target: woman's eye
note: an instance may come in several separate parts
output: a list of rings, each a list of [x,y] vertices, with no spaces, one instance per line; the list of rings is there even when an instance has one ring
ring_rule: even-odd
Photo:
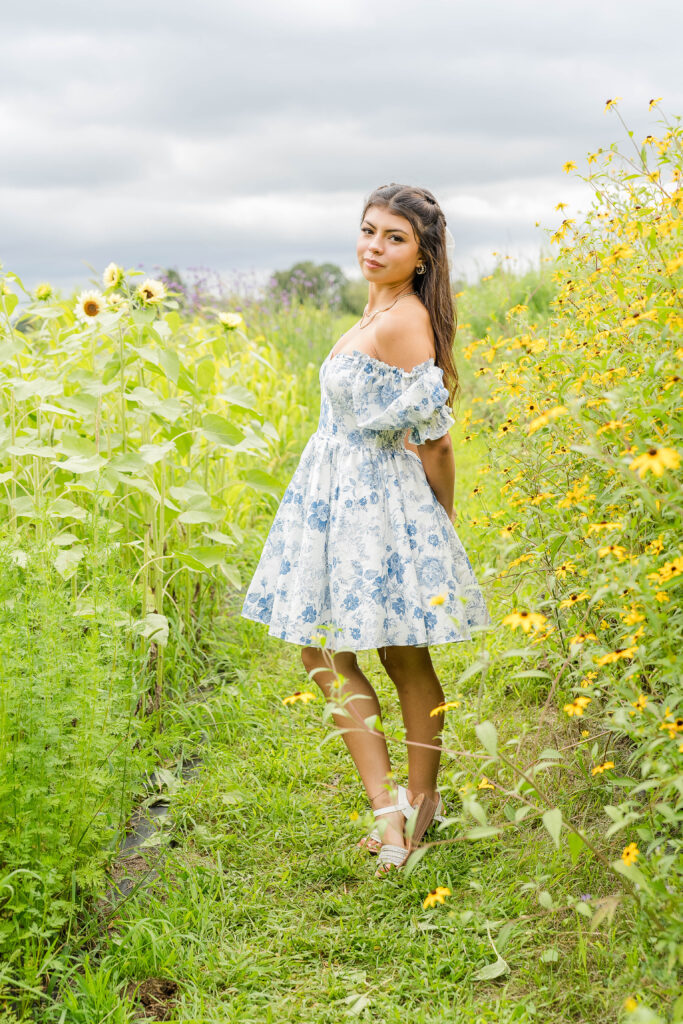
[[[392,238],[392,240],[400,242],[403,241],[402,237],[398,236],[391,236]]]

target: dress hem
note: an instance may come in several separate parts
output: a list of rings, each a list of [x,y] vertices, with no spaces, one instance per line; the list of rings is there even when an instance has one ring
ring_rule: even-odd
[[[453,643],[458,643],[476,640],[478,633],[490,628],[492,624],[490,623],[484,626],[477,626],[471,627],[471,635],[448,639],[436,639],[417,644],[397,644],[388,641],[372,643],[362,647],[345,647],[335,648],[326,646],[324,649],[330,650],[334,653],[349,652],[356,652],[380,649],[391,646],[406,646],[423,648],[441,646]],[[309,646],[323,649],[319,644],[315,644],[312,639],[294,639],[269,628],[267,635],[279,640],[300,646]],[[270,621],[240,612],[240,617],[270,627]]]

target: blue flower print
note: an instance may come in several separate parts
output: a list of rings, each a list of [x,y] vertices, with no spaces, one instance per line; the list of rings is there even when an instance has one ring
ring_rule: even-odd
[[[322,630],[328,649],[359,651],[390,646],[427,646],[465,641],[492,622],[469,558],[429,484],[420,459],[405,449],[405,437],[418,446],[444,436],[454,423],[441,370],[431,358],[406,371],[359,351],[347,351],[324,361],[320,369],[321,404],[318,427],[307,443],[274,517],[243,602],[241,616],[267,625],[269,634],[297,645],[319,645]],[[442,606],[429,603],[436,594],[446,595]]]

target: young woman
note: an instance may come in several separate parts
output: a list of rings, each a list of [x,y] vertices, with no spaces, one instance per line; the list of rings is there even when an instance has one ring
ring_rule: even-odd
[[[269,625],[269,634],[302,646],[302,662],[326,697],[344,706],[334,717],[355,763],[380,826],[358,844],[379,855],[377,875],[401,865],[443,808],[437,787],[443,713],[431,714],[446,699],[430,659],[429,645],[463,641],[491,622],[480,588],[453,524],[455,463],[449,429],[454,421],[450,408],[459,386],[452,356],[455,318],[449,275],[446,218],[432,193],[422,188],[392,184],[375,189],[364,204],[356,255],[368,285],[368,303],[360,320],[339,339],[320,367],[321,405],[319,426],[307,443],[275,517],[242,607],[242,616]],[[374,726],[381,713],[377,694],[357,663],[356,652],[374,648],[397,690],[408,743],[408,786],[394,787],[386,741]]]

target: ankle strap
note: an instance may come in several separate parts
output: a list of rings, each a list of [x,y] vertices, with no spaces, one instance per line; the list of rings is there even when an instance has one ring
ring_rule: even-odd
[[[376,817],[387,814],[397,812],[403,812],[403,807],[399,804],[394,804],[373,810],[373,815]]]

